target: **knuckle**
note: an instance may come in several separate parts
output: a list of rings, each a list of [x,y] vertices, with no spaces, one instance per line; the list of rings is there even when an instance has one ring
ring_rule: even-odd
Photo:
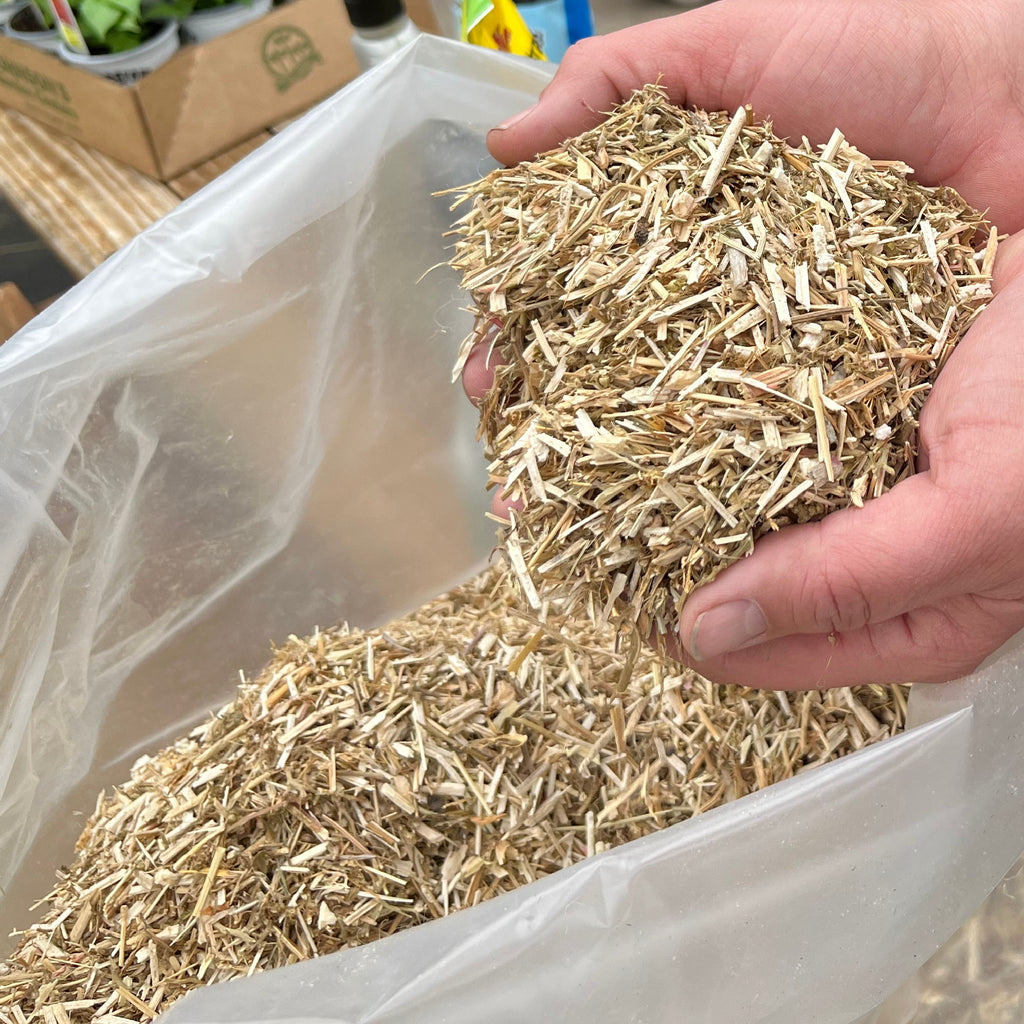
[[[922,616],[930,628],[920,634],[919,650],[923,656],[932,655],[930,677],[920,681],[944,681],[960,678],[974,672],[988,656],[1016,631],[1016,615],[1011,622],[992,615],[992,605],[967,595],[949,606],[929,608]]]
[[[578,64],[587,67],[591,67],[595,49],[599,52],[603,47],[599,36],[584,38],[572,44],[566,51],[562,58],[561,65],[573,68]]]
[[[922,661],[908,666],[905,676],[910,681],[924,683],[939,683],[961,678],[972,673],[981,665],[988,653],[973,646],[952,651],[941,652],[937,658],[934,654],[924,655]]]
[[[824,556],[819,562],[819,568],[805,583],[805,599],[815,631],[822,633],[857,631],[872,620],[872,607],[870,599],[855,572],[841,561]]]
[[[977,648],[960,652],[950,660],[945,679],[956,679],[969,675],[979,668],[990,652]]]
[[[905,678],[920,683],[943,682],[964,677],[978,669],[988,656],[1016,631],[1017,619],[1002,621],[974,598],[966,597],[944,606],[933,606],[919,609],[905,617],[908,623],[908,641],[900,647],[904,648]]]

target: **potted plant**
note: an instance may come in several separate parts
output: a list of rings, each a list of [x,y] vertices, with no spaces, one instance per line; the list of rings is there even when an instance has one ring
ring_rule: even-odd
[[[5,34],[10,38],[48,52],[56,53],[60,47],[61,38],[48,4],[45,0],[15,0],[15,8],[3,27]]]
[[[83,53],[62,42],[59,51],[63,60],[77,67],[122,83],[134,82],[166,62],[179,49],[178,23],[174,18],[172,5],[147,3],[143,0],[72,0],[71,6],[89,53]]]
[[[20,6],[18,0],[0,0],[0,27],[6,26]]]
[[[270,11],[273,0],[195,0],[192,10],[183,20],[183,30],[186,40],[195,43],[202,43],[256,20]]]

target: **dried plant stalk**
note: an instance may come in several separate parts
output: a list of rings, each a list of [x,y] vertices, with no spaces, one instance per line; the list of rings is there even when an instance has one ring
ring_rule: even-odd
[[[506,358],[481,406],[481,429],[491,461],[491,479],[524,505],[504,535],[504,549],[533,607],[552,596],[602,622],[614,613],[643,630],[669,631],[690,591],[751,551],[757,536],[877,497],[913,471],[918,416],[932,381],[988,297],[997,236],[953,190],[916,185],[900,162],[868,160],[836,132],[824,147],[789,146],[742,108],[734,116],[678,110],[652,85],[634,94],[599,127],[532,162],[495,172],[460,191],[471,207],[457,223],[456,266],[477,307],[478,327],[462,348],[458,374],[476,337],[491,325],[494,345]]]
[[[913,1024],[1019,1024],[1024,1014],[1024,962],[1020,953],[1024,945],[1024,917],[1021,913],[1021,899],[1024,894],[1024,861],[1020,860],[978,911],[922,968],[918,981],[919,1004]]]
[[[516,586],[498,571],[491,571],[383,629],[322,632],[288,642],[258,679],[243,682],[235,700],[185,739],[136,765],[127,784],[100,798],[70,867],[61,871],[41,921],[23,933],[16,953],[0,970],[0,1021],[22,1023],[148,1021],[191,989],[364,943],[471,905],[896,733],[905,723],[906,689],[877,687],[784,694],[716,686],[677,666],[666,668],[653,653],[620,654],[612,630],[551,615],[545,622],[518,608]]]

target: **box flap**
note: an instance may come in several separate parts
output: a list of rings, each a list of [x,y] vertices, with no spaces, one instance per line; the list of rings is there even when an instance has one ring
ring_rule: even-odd
[[[314,104],[356,76],[359,69],[349,42],[352,31],[339,0],[293,0],[253,23],[207,43],[185,49],[190,60],[175,59],[136,85],[163,177],[170,178],[268,126]]]
[[[156,174],[158,169],[146,126],[142,119],[134,86],[121,85],[62,63],[58,57],[0,35],[0,102],[35,118],[149,174]]]

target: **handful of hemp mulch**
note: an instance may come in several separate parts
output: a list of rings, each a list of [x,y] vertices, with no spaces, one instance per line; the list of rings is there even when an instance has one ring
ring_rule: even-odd
[[[531,607],[557,597],[563,611],[660,634],[671,631],[690,592],[751,551],[758,536],[877,497],[914,471],[917,420],[929,389],[959,340],[990,297],[998,233],[952,189],[919,186],[902,162],[870,160],[847,143],[838,129],[822,147],[792,146],[742,108],[733,115],[677,109],[659,86],[648,86],[623,103],[603,124],[556,149],[458,190],[470,209],[456,223],[455,266],[476,306],[477,330],[464,342],[455,376],[487,327],[502,364],[480,410],[491,481],[523,504],[503,533],[502,547]]]

